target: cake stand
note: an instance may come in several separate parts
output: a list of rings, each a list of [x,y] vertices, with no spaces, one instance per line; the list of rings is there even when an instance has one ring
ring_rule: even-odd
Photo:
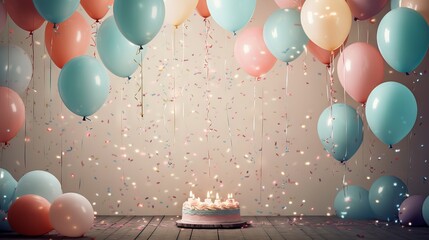
[[[176,227],[188,228],[192,228],[211,229],[223,229],[240,228],[245,227],[249,225],[246,221],[242,221],[223,223],[193,223],[180,220],[176,221]]]

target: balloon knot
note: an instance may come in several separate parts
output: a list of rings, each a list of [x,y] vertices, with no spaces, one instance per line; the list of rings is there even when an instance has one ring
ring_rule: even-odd
[[[34,32],[33,34],[33,31],[30,31],[29,34],[29,36],[33,36]]]
[[[143,45],[140,45],[139,50],[143,50]]]
[[[86,121],[87,119],[85,115],[83,118],[83,121]]]
[[[393,148],[392,144],[389,144],[389,149],[392,149]]]
[[[92,120],[87,117],[85,115],[83,118],[83,121],[90,121]]]
[[[411,74],[408,72],[404,73],[408,76]]]
[[[238,35],[237,34],[234,30],[233,35],[234,36]]]
[[[131,76],[128,76],[127,79],[130,80],[131,80]]]
[[[358,21],[359,20],[356,16],[354,19],[354,21]]]

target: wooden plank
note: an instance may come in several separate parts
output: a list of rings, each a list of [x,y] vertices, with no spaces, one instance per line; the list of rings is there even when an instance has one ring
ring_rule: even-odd
[[[117,231],[105,239],[112,240],[131,239],[135,239],[140,233],[148,224],[152,218],[153,217],[142,217],[134,216],[133,218]]]
[[[193,229],[185,228],[181,228],[179,233],[179,237],[178,235],[177,240],[190,240],[191,238],[191,234],[192,236]]]
[[[250,223],[249,227],[241,229],[241,231],[245,239],[252,240],[270,240],[270,238],[258,221],[257,221],[255,217],[243,217],[243,221],[244,220]]]
[[[285,217],[267,217],[267,218],[276,229],[279,232],[283,238],[289,240],[289,239],[294,240],[306,240],[313,239],[307,235],[303,230],[296,225],[292,219]]]
[[[241,229],[218,229],[218,239],[221,240],[243,240],[245,239],[241,231]]]
[[[209,240],[218,240],[219,238],[217,229],[193,229],[191,237],[191,240],[202,240],[200,239]]]
[[[154,216],[147,225],[140,233],[136,238],[136,240],[138,239],[139,240],[143,239],[145,240],[149,239],[162,220],[165,217],[163,216]]]
[[[120,220],[115,222],[105,229],[94,237],[98,240],[100,239],[100,240],[108,238],[110,236],[120,229],[129,222],[132,218],[131,216],[123,216],[119,219]],[[109,223],[108,224],[109,226]]]
[[[152,240],[176,240],[179,234],[180,230],[180,228],[176,227],[176,221],[180,219],[179,217],[175,216],[165,216],[152,235],[149,239]]]
[[[270,238],[272,240],[281,240],[285,239],[270,222],[267,217],[263,216],[259,216],[255,218],[258,223],[264,230]]]

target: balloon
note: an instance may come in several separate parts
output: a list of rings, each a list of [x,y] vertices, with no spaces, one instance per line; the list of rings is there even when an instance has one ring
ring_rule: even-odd
[[[387,4],[388,0],[347,0],[347,3],[349,6],[353,16],[356,20],[365,20],[370,18],[374,16],[380,12],[384,7]]]
[[[80,0],[67,0],[55,1],[37,0],[33,0],[34,5],[37,10],[42,17],[48,21],[52,23],[57,24],[63,22],[67,19],[72,16],[75,11],[79,6]]]
[[[428,226],[429,224],[429,195],[425,200],[422,207],[422,214],[425,221]]]
[[[21,197],[14,202],[11,206],[8,212],[8,221],[12,229],[16,232],[23,235],[32,236],[36,236],[43,235],[49,232],[53,229],[50,222],[49,218],[49,214],[50,202],[44,198],[33,194],[29,194]]]
[[[400,7],[406,7],[414,10],[420,13],[425,19],[428,24],[429,24],[429,1],[425,0],[401,0],[400,3]]]
[[[400,72],[409,72],[415,69],[422,61],[427,51],[429,44],[429,30],[428,25],[423,17],[417,12],[411,9],[401,7],[392,10],[384,16],[379,25],[377,32],[377,39],[378,47],[383,57],[391,67]]]
[[[283,9],[288,8],[296,8],[300,9],[304,3],[306,1],[304,0],[274,0],[278,6],[278,7]]]
[[[223,28],[235,34],[239,30],[243,28],[250,20],[253,15],[254,11],[256,7],[256,0],[233,0],[235,1],[227,0],[207,0],[208,8],[214,20]]]
[[[165,22],[166,24],[170,24],[176,27],[177,27],[185,21],[193,12],[197,5],[198,1],[199,0],[164,0],[165,8]]]
[[[390,146],[399,142],[410,132],[414,125],[417,115],[417,102],[412,92],[406,87],[400,83],[394,82],[386,82],[377,86],[370,94],[368,98],[365,111],[366,111],[367,121],[369,126],[372,131],[381,141]]]
[[[71,237],[80,237],[84,235],[93,226],[94,218],[94,211],[91,204],[86,198],[79,194],[75,193],[65,193],[57,198],[52,204],[49,215],[52,224],[55,230],[59,233],[64,236]]]
[[[113,6],[114,0],[80,0],[80,2],[82,6],[88,15],[97,22],[104,17],[112,6]]]
[[[0,168],[0,211],[4,211],[7,212],[8,210],[14,195],[17,184],[17,182],[7,170]]]
[[[392,221],[398,219],[398,210],[401,204],[406,198],[408,190],[404,182],[400,179],[396,177],[392,176],[382,176],[373,183],[369,191],[369,197],[370,205],[377,219],[384,221]]]
[[[59,93],[62,100],[69,110],[78,115],[84,117],[84,121],[89,116],[95,113],[104,103],[107,98],[109,92],[110,86],[109,78],[105,69],[97,59],[87,56],[81,56],[73,59],[67,63],[61,71],[58,82]]]
[[[0,232],[10,232],[13,230],[10,227],[9,223],[7,219],[7,213],[4,211],[0,209]]]
[[[368,197],[369,191],[359,186],[350,185],[352,186],[347,186],[340,190],[337,194],[334,201],[334,208],[336,212],[336,215],[344,219],[371,219],[374,217],[374,213],[373,213],[369,203]]]
[[[13,44],[7,45],[0,45],[0,86],[4,86],[10,88],[16,92],[20,94],[25,92],[30,82],[32,77],[33,69],[31,61],[29,57],[23,49]]]
[[[400,7],[400,2],[403,0],[391,0],[391,8],[392,10],[396,8]]]
[[[341,49],[341,46],[333,51],[329,51],[324,49],[320,47],[310,40],[309,40],[307,44],[307,48],[310,53],[320,62],[324,64],[329,66],[331,63],[332,62],[333,64],[334,59]]]
[[[9,15],[14,22],[18,26],[26,31],[32,32],[40,28],[45,21],[45,20],[37,11],[34,5],[32,0],[5,0],[5,6]]]
[[[112,73],[120,77],[128,77],[132,75],[136,70],[139,65],[138,63],[141,61],[142,54],[145,55],[147,51],[146,47],[137,54],[136,53],[137,46],[132,43],[125,38],[121,33],[116,25],[115,21],[113,16],[109,16],[101,25],[98,31],[97,38],[97,44],[96,44],[98,52],[103,63]]]
[[[278,59],[284,62],[291,62],[300,56],[304,50],[304,46],[308,43],[308,39],[302,28],[300,21],[300,11],[293,9],[281,9],[274,12],[267,20],[264,25],[264,29],[263,34],[265,43],[272,54]]]
[[[58,30],[54,30],[52,22],[47,24],[45,30],[45,45],[49,55],[50,55],[52,60],[56,65],[57,67],[61,68],[70,60],[78,56],[86,54],[87,51],[90,45],[91,37],[91,28],[84,18],[76,11],[70,18],[63,22]]]
[[[200,16],[204,18],[207,18],[211,16],[210,12],[207,5],[207,0],[199,0],[197,5],[196,8],[197,11]]]
[[[137,45],[142,46],[148,43],[156,36],[163,24],[165,16],[165,6],[163,0],[116,0],[114,6],[113,12],[116,23],[121,32],[128,40]]]
[[[37,195],[42,197],[51,203],[52,203],[55,198],[62,194],[61,184],[55,176],[48,172],[39,170],[34,170],[36,171],[31,171],[22,176],[19,180],[16,189],[16,197],[18,198],[25,195],[32,194]]]
[[[378,50],[370,44],[362,42],[357,42],[346,47],[340,56],[337,63],[337,71],[340,82],[345,90],[356,102],[365,103],[371,91],[384,80],[384,61]]]
[[[363,138],[363,133],[362,131],[363,125],[361,117],[357,114],[356,110],[348,105],[340,103],[337,103],[325,109],[321,114],[318,121],[317,129],[320,140],[326,151],[330,153],[333,157],[335,159],[342,162],[350,159],[354,155],[361,145]]]
[[[7,21],[7,14],[6,9],[4,3],[0,2],[0,31],[1,33],[6,25]]]
[[[347,37],[350,31],[352,23],[352,18],[350,9],[346,2],[347,1],[329,0],[307,0],[304,4],[301,11],[301,20],[302,26],[309,39],[322,48],[327,50],[332,51],[340,47]]]
[[[407,226],[426,226],[425,220],[424,220],[422,212],[422,207],[425,200],[425,197],[421,195],[413,195],[405,199],[400,206],[399,213],[399,219],[401,224]]]
[[[255,77],[259,77],[264,74],[271,70],[276,62],[276,58],[270,53],[265,44],[263,37],[263,29],[260,27],[252,27],[244,30],[239,34],[236,40],[234,50],[234,56],[241,67],[249,74]]]
[[[6,87],[0,87],[0,111],[2,115],[0,118],[0,143],[7,143],[16,136],[22,127],[24,123],[25,119],[25,108],[24,104],[22,100],[18,94],[12,90]]]

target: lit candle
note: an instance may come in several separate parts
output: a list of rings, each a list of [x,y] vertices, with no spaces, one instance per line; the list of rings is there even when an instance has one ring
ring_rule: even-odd
[[[188,198],[188,202],[191,203],[192,203],[194,199],[194,196],[191,190]]]
[[[216,198],[214,203],[217,205],[220,205],[221,201],[220,203],[219,195],[220,194],[216,193]]]
[[[234,203],[235,202],[233,198],[233,194],[231,193],[229,194],[228,195],[228,201],[226,202],[230,203]]]
[[[210,193],[208,190],[207,195],[207,196],[205,200],[205,203],[210,204],[212,204],[212,201],[210,197]]]

